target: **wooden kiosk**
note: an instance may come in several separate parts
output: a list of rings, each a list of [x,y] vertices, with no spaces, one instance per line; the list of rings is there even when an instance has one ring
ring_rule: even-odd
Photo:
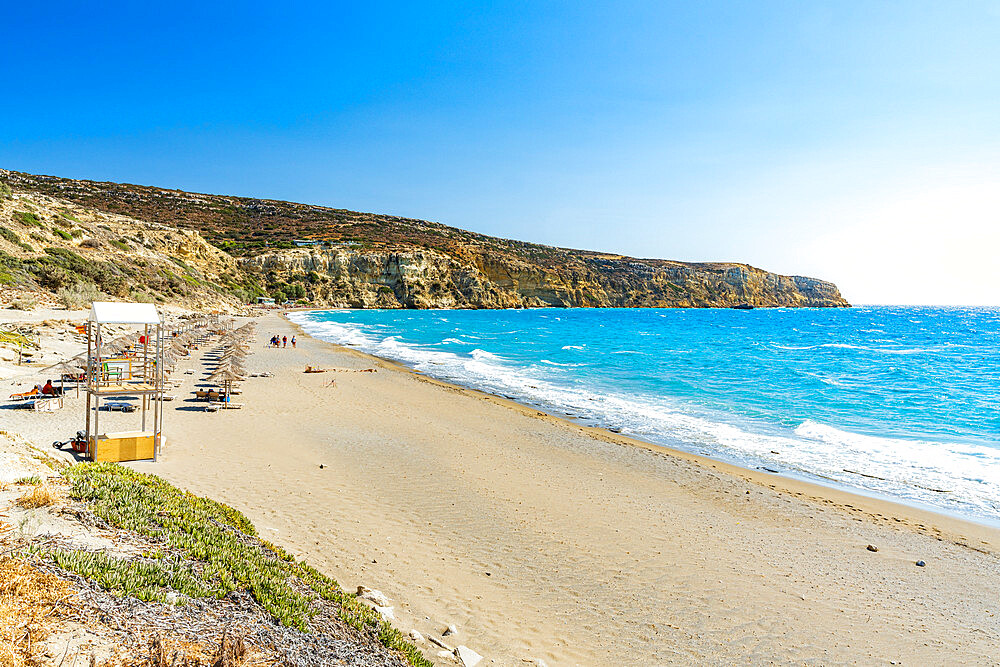
[[[93,302],[87,326],[87,398],[86,437],[88,457],[94,461],[111,461],[156,460],[162,441],[162,419],[164,384],[163,356],[164,348],[163,323],[153,304],[139,303]],[[141,410],[140,429],[132,431],[101,433],[100,420],[102,400],[106,406],[120,404],[123,396],[139,396],[140,403],[131,410]],[[106,339],[105,325],[132,325],[140,328],[137,333],[113,341]],[[122,346],[130,348],[123,352]]]

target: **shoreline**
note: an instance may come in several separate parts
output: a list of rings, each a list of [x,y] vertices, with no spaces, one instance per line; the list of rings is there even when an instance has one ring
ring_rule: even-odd
[[[396,629],[420,632],[419,648],[433,660],[440,649],[425,638],[473,648],[492,664],[602,665],[609,664],[858,663],[979,661],[1000,643],[1000,530],[665,448],[595,427],[583,426],[500,397],[440,381],[391,361],[315,338],[277,312],[262,316],[246,368],[271,374],[242,383],[243,409],[206,413],[191,395],[211,368],[209,344],[180,363],[174,377],[182,382],[163,422],[168,441],[158,461],[127,464],[193,493],[226,503],[244,513],[267,539],[337,580],[348,592],[361,585],[384,592],[394,610]],[[58,413],[4,412],[5,427],[41,444],[79,429],[83,398],[70,397]],[[297,350],[264,347],[271,334],[300,335]],[[130,416],[111,412],[101,421],[124,426]],[[303,374],[306,365],[330,369],[326,374]],[[441,636],[454,623],[458,634]]]
[[[831,479],[829,484],[783,472],[773,473],[746,467],[723,459],[695,453],[614,432],[604,427],[579,424],[571,418],[552,414],[539,407],[485,391],[434,377],[398,361],[382,357],[314,336],[299,324],[288,318],[288,314],[296,312],[325,312],[329,309],[297,309],[285,309],[280,316],[301,335],[338,350],[413,376],[419,380],[483,399],[525,415],[576,430],[607,442],[659,452],[710,468],[716,469],[757,484],[781,489],[788,493],[819,495],[829,493],[835,496],[837,502],[862,506],[869,511],[878,511],[902,517],[917,524],[926,524],[938,518],[964,527],[964,532],[978,534],[981,542],[988,543],[993,550],[1000,552],[1000,518],[992,521],[984,517],[980,520],[878,493],[849,487]]]

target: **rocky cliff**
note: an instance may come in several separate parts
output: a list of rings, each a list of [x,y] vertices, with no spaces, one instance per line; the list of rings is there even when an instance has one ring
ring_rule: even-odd
[[[134,185],[65,179],[0,170],[0,178],[15,191],[47,196],[76,207],[174,229],[173,241],[179,244],[195,231],[220,251],[218,284],[231,288],[239,296],[268,293],[318,306],[398,308],[618,307],[721,307],[739,305],[801,307],[848,306],[834,284],[811,278],[778,275],[741,263],[691,263],[630,257],[546,246],[486,236],[426,221],[278,201],[200,194]],[[296,248],[296,240],[315,245]],[[167,253],[189,252],[178,246]]]

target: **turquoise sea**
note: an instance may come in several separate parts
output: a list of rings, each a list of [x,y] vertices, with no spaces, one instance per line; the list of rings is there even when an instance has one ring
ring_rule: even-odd
[[[857,307],[849,309],[612,309],[465,311],[336,310],[294,313],[291,317],[313,335],[403,363],[438,378],[514,399],[585,424],[607,427],[637,438],[757,468],[844,486],[991,522],[1000,520],[1000,309],[921,307]]]

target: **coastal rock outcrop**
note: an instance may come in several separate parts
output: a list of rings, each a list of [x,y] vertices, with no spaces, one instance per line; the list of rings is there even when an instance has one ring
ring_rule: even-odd
[[[543,307],[732,307],[746,302],[758,307],[820,307],[848,305],[834,284],[812,278],[779,275],[746,265],[718,264],[691,264],[661,260],[638,260],[624,257],[586,256],[575,266],[547,270],[522,261],[479,253],[469,261],[461,261],[448,254],[427,248],[375,249],[338,247],[322,249],[290,249],[266,251],[239,258],[240,267],[272,284],[303,284],[310,303],[323,306],[359,308],[520,308]]]
[[[318,307],[391,308],[661,307],[840,307],[849,305],[833,283],[807,277],[779,275],[742,263],[691,263],[562,248],[488,236],[428,221],[280,201],[192,193],[145,186],[68,179],[0,170],[0,178],[15,192],[57,199],[77,209],[84,207],[103,217],[122,216],[168,231],[154,235],[138,234],[137,247],[156,247],[160,253],[195,269],[184,281],[196,283],[206,264],[219,267],[209,285],[242,298],[265,294]]]

